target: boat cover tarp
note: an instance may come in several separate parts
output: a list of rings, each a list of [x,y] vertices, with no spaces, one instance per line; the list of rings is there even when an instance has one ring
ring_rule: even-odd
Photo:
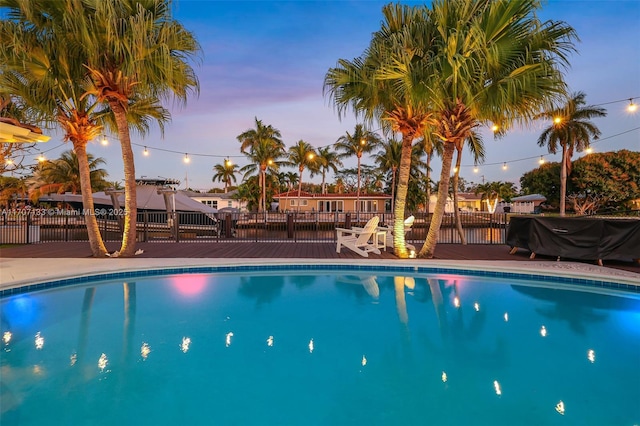
[[[632,219],[579,218],[512,216],[508,227],[506,242],[512,247],[525,248],[536,254],[555,256],[580,260],[629,260],[640,259],[640,220]]]

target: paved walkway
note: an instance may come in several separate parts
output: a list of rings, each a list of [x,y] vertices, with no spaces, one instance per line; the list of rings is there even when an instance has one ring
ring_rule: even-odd
[[[605,266],[598,266],[592,263],[564,261],[548,258],[529,259],[529,253],[524,250],[510,256],[508,246],[488,245],[466,245],[442,244],[437,246],[435,259],[398,259],[390,252],[384,252],[380,255],[371,254],[369,258],[363,258],[345,248],[340,254],[335,252],[335,244],[323,243],[141,243],[136,246],[144,252],[134,258],[113,258],[97,259],[91,258],[87,242],[69,242],[65,243],[46,243],[12,247],[0,249],[0,289],[9,288],[72,276],[124,271],[138,269],[157,269],[165,267],[212,266],[221,265],[281,264],[304,263],[396,265],[408,266],[459,267],[478,271],[495,270],[523,273],[546,273],[569,277],[601,279],[640,286],[640,265],[632,262],[605,262]],[[108,243],[107,248],[114,251],[119,247],[119,243]]]

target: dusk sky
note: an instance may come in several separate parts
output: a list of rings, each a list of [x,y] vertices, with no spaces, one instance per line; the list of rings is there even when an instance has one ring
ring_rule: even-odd
[[[186,107],[172,109],[172,121],[167,125],[164,137],[155,129],[143,139],[133,134],[137,176],[173,178],[182,181],[181,186],[201,190],[223,186],[212,182],[214,164],[223,162],[227,157],[241,166],[248,163],[239,150],[238,135],[254,126],[254,116],[280,130],[287,148],[302,139],[317,147],[329,146],[348,131],[353,132],[356,121],[352,113],[341,120],[322,92],[325,73],[341,58],[350,60],[360,55],[368,45],[372,33],[379,29],[382,18],[381,9],[386,2],[374,1],[341,1],[323,2],[301,1],[178,1],[174,2],[175,17],[196,36],[203,49],[202,63],[194,67],[200,79],[200,96],[189,99]],[[601,105],[607,109],[608,117],[593,120],[603,134],[593,145],[594,151],[640,150],[640,111],[633,116],[625,111],[631,97],[640,104],[640,1],[564,1],[544,2],[541,18],[564,21],[575,28],[581,40],[577,45],[578,53],[570,57],[572,68],[566,73],[570,91],[585,91],[587,105]],[[470,182],[493,181],[512,181],[518,185],[521,174],[537,167],[541,155],[548,161],[559,161],[560,155],[551,155],[536,143],[541,130],[550,124],[541,122],[530,129],[515,129],[502,139],[495,140],[488,129],[482,130],[486,149],[486,161],[475,174],[470,153],[464,152],[461,176]],[[89,145],[89,152],[106,160],[110,181],[123,180],[120,146],[116,138],[111,134],[109,146],[102,146],[98,140]],[[40,146],[51,160],[72,147],[55,134],[48,143]],[[433,160],[434,180],[439,180],[440,161],[438,157]],[[355,159],[344,161],[347,167],[355,167]],[[188,165],[182,161],[186,152],[191,157]],[[145,145],[150,155],[141,155]],[[306,171],[302,181],[310,181]]]

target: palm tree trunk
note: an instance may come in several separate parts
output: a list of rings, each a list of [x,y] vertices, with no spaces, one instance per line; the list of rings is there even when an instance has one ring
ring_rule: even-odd
[[[560,216],[565,216],[566,202],[567,175],[567,145],[562,143],[562,160],[561,165],[560,188],[560,202],[559,206],[560,210]]]
[[[302,182],[302,170],[300,170],[299,177],[298,192],[297,209],[298,213],[300,209],[301,188]]]
[[[462,149],[458,147],[457,152],[456,166],[452,184],[453,188],[453,193],[454,215],[456,226],[457,231],[461,240],[461,244],[466,245],[466,241],[462,227],[458,205],[458,192],[459,174],[461,163]]]
[[[357,165],[357,189],[356,210],[357,221],[359,222],[360,200],[360,196],[361,174],[361,160],[360,156],[358,156]]]
[[[326,194],[326,185],[325,180],[326,176],[326,172],[323,168],[322,175],[322,181],[321,190],[322,194]]]
[[[395,199],[395,192],[396,186],[395,184],[397,167],[393,167],[392,170],[392,192],[391,207],[391,211],[394,211]]]
[[[93,257],[100,258],[104,258],[108,253],[101,236],[95,212],[90,177],[90,170],[87,157],[86,144],[81,142],[73,142],[75,152],[77,157],[80,176],[81,193],[85,220],[89,242]]]
[[[394,212],[393,237],[394,247],[394,254],[399,258],[408,258],[409,255],[407,250],[405,241],[404,222],[406,199],[408,189],[408,185],[410,173],[412,148],[412,140],[407,136],[403,135],[400,165],[399,167],[397,191],[395,195]]]
[[[430,176],[430,170],[431,154],[427,154],[426,171],[426,206],[425,211],[428,218],[428,216],[430,212],[430,199],[431,195]]]
[[[131,147],[131,143],[126,112],[119,101],[109,101],[109,104],[114,114],[118,131],[118,136],[120,141],[124,168],[125,211],[123,237],[119,254],[120,257],[130,257],[134,256],[136,243],[137,217],[137,197],[135,175],[134,153]]]
[[[429,230],[423,246],[418,255],[419,258],[433,258],[434,253],[438,238],[438,236],[445,210],[446,203],[448,195],[448,189],[449,185],[451,164],[455,147],[455,143],[447,142],[443,153],[442,162],[442,168],[437,201],[430,224]]]

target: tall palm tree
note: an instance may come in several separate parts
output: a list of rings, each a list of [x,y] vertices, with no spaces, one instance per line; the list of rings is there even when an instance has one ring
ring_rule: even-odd
[[[317,158],[318,160],[319,170],[311,173],[312,177],[319,172],[321,173],[322,177],[321,190],[322,194],[327,194],[326,185],[326,173],[331,170],[334,174],[338,172],[338,168],[343,166],[343,164],[339,157],[339,154],[332,149],[328,146],[326,147],[318,148],[318,153]]]
[[[259,180],[259,184],[262,194],[261,201],[258,210],[262,211],[266,210],[266,187],[265,176],[267,167],[277,165],[277,160],[284,154],[285,146],[281,139],[281,134],[279,130],[270,125],[264,125],[263,122],[255,117],[255,128],[249,129],[237,136],[237,140],[241,143],[241,152],[248,156],[255,164],[247,166],[240,170],[255,171],[256,167],[260,169]]]
[[[605,117],[607,114],[605,109],[597,106],[585,106],[585,99],[586,95],[582,92],[572,93],[563,105],[552,108],[541,113],[536,117],[549,119],[553,124],[542,132],[537,141],[539,146],[547,146],[550,153],[555,154],[559,147],[562,151],[560,185],[560,215],[565,216],[567,178],[571,171],[571,161],[574,151],[580,152],[589,147],[592,138],[597,141],[601,133],[597,126],[589,120],[595,117]]]
[[[402,135],[402,153],[394,205],[394,253],[401,258],[407,258],[409,254],[404,239],[404,217],[411,163],[413,142],[421,138],[431,115],[425,100],[428,87],[419,83],[427,78],[429,57],[425,53],[425,44],[436,36],[430,33],[432,26],[428,26],[424,9],[396,4],[389,4],[382,8],[384,19],[381,29],[375,33],[369,46],[360,57],[350,60],[340,59],[336,67],[328,70],[324,82],[324,91],[329,94],[341,117],[351,107],[358,118],[362,117],[371,124],[376,119],[385,128]]]
[[[353,134],[346,132],[344,136],[339,137],[334,145],[337,150],[343,152],[337,156],[341,159],[351,157],[355,155],[357,158],[357,177],[356,214],[359,214],[360,208],[361,171],[361,161],[363,153],[370,153],[380,145],[382,141],[380,137],[375,133],[365,129],[362,124],[356,124]]]
[[[535,116],[555,99],[564,96],[567,90],[560,67],[568,66],[567,54],[574,51],[575,30],[563,22],[549,21],[541,22],[536,14],[541,4],[536,0],[524,0],[516,2],[497,2],[490,0],[434,0],[427,12],[429,24],[434,27],[430,45],[426,47],[430,59],[427,63],[426,78],[422,83],[430,89],[425,94],[425,99],[434,115],[436,128],[433,134],[444,143],[438,198],[428,234],[418,256],[429,258],[433,256],[448,194],[451,165],[454,150],[480,126],[492,122],[499,126],[498,136],[502,135],[515,123],[531,123]]]
[[[575,31],[564,23],[551,21],[541,22],[535,14],[540,6],[538,0],[526,0],[515,2],[497,2],[489,0],[433,0],[431,7],[390,5],[383,7],[384,20],[381,30],[375,33],[369,47],[361,57],[351,61],[339,60],[337,68],[331,69],[325,78],[325,83],[341,111],[349,106],[366,117],[378,116],[390,124],[392,129],[403,134],[403,155],[396,198],[394,229],[394,250],[399,257],[407,257],[403,239],[403,217],[411,144],[425,132],[427,124],[434,127],[433,136],[444,144],[438,198],[427,236],[419,257],[433,257],[448,194],[452,158],[457,142],[465,139],[480,125],[491,122],[500,126],[499,136],[516,122],[527,123],[555,98],[567,93],[560,67],[568,64],[566,55],[574,50]]]
[[[317,155],[314,148],[308,143],[303,140],[299,140],[295,145],[291,146],[288,150],[288,159],[287,164],[293,166],[297,166],[299,171],[298,188],[297,211],[299,211],[302,185],[302,177],[305,167],[307,168],[316,169],[317,161]]]
[[[474,157],[474,163],[477,164],[484,161],[485,155],[484,147],[481,136],[480,134],[473,132],[467,139],[456,145],[456,150],[457,154],[452,183],[453,200],[454,210],[454,216],[457,230],[462,244],[466,246],[466,238],[462,228],[462,224],[458,207],[458,196],[459,178],[461,166],[463,147],[464,142],[468,142],[466,143]]]
[[[254,145],[252,145],[249,151],[244,153],[251,162],[239,170],[245,173],[244,177],[245,181],[250,174],[257,173],[259,185],[258,186],[262,194],[259,198],[258,211],[267,211],[266,204],[267,169],[276,173],[282,163],[281,159],[284,154],[284,145],[274,143],[273,139],[258,139]]]
[[[76,32],[81,41],[79,47],[85,51],[88,57],[86,65],[92,80],[93,88],[88,92],[107,105],[112,115],[113,128],[117,133],[121,145],[124,168],[125,206],[124,230],[120,256],[133,256],[135,252],[137,206],[134,155],[131,147],[130,126],[143,135],[148,130],[150,121],[155,121],[163,132],[163,124],[168,121],[170,114],[161,105],[161,100],[172,98],[184,105],[190,93],[198,93],[199,83],[191,63],[201,52],[200,47],[193,34],[172,18],[171,0],[121,0],[117,1],[89,0],[82,1],[66,0],[75,11],[74,18],[78,27]]]
[[[382,149],[372,157],[374,161],[377,164],[379,169],[384,173],[390,173],[392,181],[391,186],[391,193],[392,197],[391,202],[391,210],[394,210],[395,193],[396,183],[396,173],[401,161],[402,147],[402,142],[391,138],[381,144]]]
[[[224,192],[227,193],[229,187],[233,181],[233,183],[238,182],[235,175],[238,171],[238,166],[234,163],[227,159],[226,159],[223,164],[218,164],[214,165],[213,170],[215,173],[211,180],[214,182],[224,182]]]
[[[71,141],[77,160],[84,215],[91,250],[94,257],[105,257],[107,251],[102,239],[94,211],[87,146],[88,142],[97,137],[102,129],[96,118],[96,105],[93,98],[83,96],[86,79],[85,58],[68,26],[75,22],[67,19],[69,11],[66,3],[37,0],[29,2],[16,2],[5,0],[0,5],[7,8],[7,18],[0,21],[0,37],[3,41],[0,45],[0,93],[18,101],[45,124],[56,123],[64,131],[64,141]]]

